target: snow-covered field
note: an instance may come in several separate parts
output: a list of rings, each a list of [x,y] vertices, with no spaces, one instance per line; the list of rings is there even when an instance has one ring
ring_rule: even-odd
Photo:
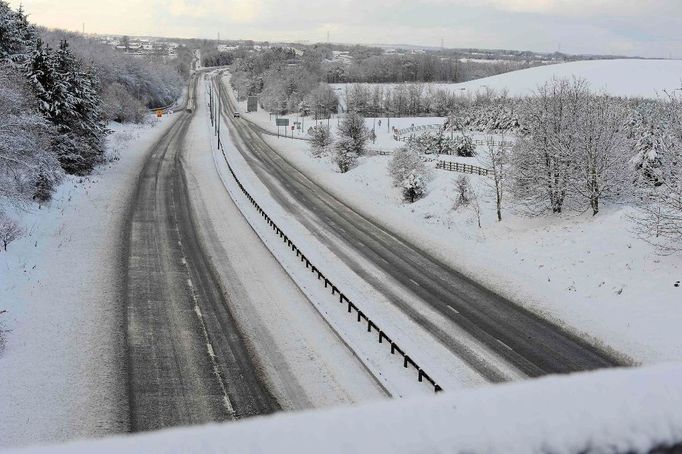
[[[624,59],[622,60],[600,60],[580,61],[535,67],[457,84],[428,84],[435,88],[444,88],[454,92],[475,93],[481,90],[493,89],[498,92],[505,90],[512,96],[523,96],[531,94],[536,88],[555,77],[563,78],[576,76],[588,80],[594,90],[603,91],[614,96],[657,98],[664,90],[673,91],[682,87],[682,60],[654,60]],[[344,84],[335,84],[339,94],[342,99]]]
[[[678,334],[682,321],[682,288],[673,285],[682,278],[682,256],[659,256],[654,249],[630,233],[629,207],[607,205],[597,217],[577,213],[551,217],[530,218],[506,208],[502,223],[496,222],[493,194],[486,177],[470,175],[469,179],[480,199],[482,228],[478,228],[474,209],[464,207],[454,211],[456,173],[435,169],[427,196],[413,204],[403,204],[398,189],[393,187],[386,168],[390,156],[372,156],[361,158],[358,166],[345,174],[340,174],[328,158],[312,159],[305,141],[271,137],[267,141],[283,151],[282,155],[321,184],[366,215],[382,222],[416,242],[457,269],[503,294],[605,347],[610,348],[637,362],[647,363],[682,359],[682,338]],[[397,128],[418,124],[435,124],[438,118],[401,118],[390,120]],[[386,148],[400,146],[387,131],[384,117],[376,141]],[[457,158],[459,162],[481,165],[477,158]],[[366,119],[368,126],[374,124],[375,119]]]
[[[122,387],[125,380],[116,379],[123,346],[122,315],[117,287],[118,241],[124,230],[120,222],[147,149],[169,126],[171,119],[166,117],[150,126],[109,126],[115,131],[108,137],[108,156],[121,158],[101,167],[91,176],[83,178],[68,177],[58,189],[53,201],[42,208],[18,213],[17,217],[28,233],[25,237],[11,244],[6,252],[0,253],[0,310],[8,310],[2,317],[6,334],[6,346],[0,357],[0,447],[21,444],[60,441],[82,436],[104,435],[125,430],[127,422],[121,408],[128,407]]]
[[[164,453],[205,452],[270,453],[274,452],[327,453],[367,452],[382,454],[426,452],[433,453],[506,453],[647,452],[656,447],[670,447],[682,440],[682,387],[682,368],[678,365],[661,365],[642,369],[613,370],[546,378],[512,384],[497,385],[427,397],[368,404],[356,407],[278,415],[251,419],[241,422],[180,429],[95,441],[76,442],[60,446],[22,450],[21,453],[95,452],[102,453]]]

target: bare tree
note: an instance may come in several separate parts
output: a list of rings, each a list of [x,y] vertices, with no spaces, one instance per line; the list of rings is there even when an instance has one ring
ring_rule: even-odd
[[[585,97],[578,118],[578,133],[575,138],[578,145],[575,149],[574,163],[576,167],[572,180],[572,188],[580,196],[589,202],[593,215],[598,214],[600,207],[600,200],[606,197],[611,197],[624,194],[628,183],[629,169],[623,127],[625,119],[625,111],[617,101],[604,95]]]
[[[578,124],[579,112],[589,94],[587,83],[581,79],[554,79],[537,90],[536,96],[529,99],[525,106],[523,123],[530,135],[516,143],[512,155],[514,171],[514,191],[518,199],[524,203],[529,212],[537,213],[549,210],[557,214],[562,213],[569,198],[572,175],[575,169],[574,161],[578,144]]]
[[[9,244],[19,238],[24,234],[24,230],[13,220],[4,214],[0,213],[0,242],[2,242],[3,248],[6,252]]]
[[[489,136],[487,140],[487,146],[480,159],[483,166],[489,169],[492,173],[491,178],[486,180],[486,183],[495,191],[496,211],[498,222],[502,220],[502,207],[507,187],[507,180],[510,162],[508,145],[503,136],[496,142],[493,136]]]

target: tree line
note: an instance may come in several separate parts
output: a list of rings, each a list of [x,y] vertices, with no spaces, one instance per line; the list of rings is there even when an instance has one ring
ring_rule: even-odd
[[[18,226],[4,213],[9,206],[24,206],[34,201],[41,203],[50,200],[56,185],[64,174],[88,175],[104,158],[107,121],[142,121],[149,107],[170,104],[182,91],[184,63],[182,59],[172,62],[148,61],[119,54],[109,47],[75,34],[40,29],[30,23],[23,9],[13,10],[4,0],[0,0],[0,227],[0,236],[7,245],[5,234],[16,236]]]
[[[553,79],[539,88],[530,97],[516,98],[490,92],[478,98],[460,99],[457,107],[452,110],[441,130],[412,137],[395,152],[389,167],[395,186],[400,187],[406,201],[413,202],[426,194],[431,172],[423,165],[427,154],[456,154],[467,157],[477,152],[480,163],[491,172],[486,180],[494,195],[498,220],[502,220],[503,210],[508,206],[530,215],[555,214],[589,211],[595,216],[601,212],[604,203],[630,205],[636,209],[631,216],[636,233],[665,252],[682,250],[682,105],[682,100],[672,93],[655,100],[614,97],[594,91],[584,79]],[[314,155],[329,153],[337,163],[343,147],[334,147],[325,126],[319,126],[311,133]],[[460,204],[479,204],[465,176],[457,184]],[[471,132],[488,134],[488,144],[476,150],[468,139]],[[349,171],[357,162],[353,158],[338,166],[341,172]],[[356,104],[349,104],[350,116],[362,118]],[[449,131],[457,132],[458,140],[450,138]],[[372,96],[364,96],[364,100],[371,103]]]

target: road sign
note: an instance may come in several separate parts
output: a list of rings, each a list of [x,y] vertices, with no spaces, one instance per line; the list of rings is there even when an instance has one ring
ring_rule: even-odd
[[[248,96],[247,101],[247,112],[256,112],[258,109],[258,97],[256,96]]]
[[[278,127],[281,126],[289,126],[289,119],[287,118],[277,118],[276,120],[276,124]]]

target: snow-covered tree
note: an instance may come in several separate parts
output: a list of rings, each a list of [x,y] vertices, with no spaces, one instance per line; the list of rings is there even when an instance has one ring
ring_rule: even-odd
[[[333,144],[333,136],[329,127],[325,124],[320,124],[309,129],[310,141],[312,154],[316,157],[323,156],[329,152]]]
[[[52,187],[59,179],[61,175],[59,164],[50,149],[50,142],[54,136],[54,130],[38,111],[36,98],[22,73],[7,66],[0,65],[0,200],[13,204],[29,203],[40,180],[44,190],[44,198],[48,198]]]
[[[103,140],[106,130],[104,124],[100,98],[98,92],[98,79],[91,69],[82,70],[82,63],[73,56],[66,41],[61,42],[59,49],[55,52],[38,40],[31,62],[29,77],[39,101],[39,107],[42,113],[56,128],[59,134],[53,141],[52,147],[65,171],[74,174],[88,174],[95,165],[101,161],[103,154]]]
[[[625,111],[617,101],[604,95],[591,95],[586,97],[578,113],[577,133],[574,139],[577,143],[573,160],[575,164],[575,169],[572,176],[572,188],[578,196],[589,202],[593,215],[598,214],[600,207],[600,201],[605,198],[621,196],[625,193],[630,175],[628,162],[627,149],[623,126],[625,115]]]
[[[394,187],[400,187],[410,174],[418,176],[426,183],[430,179],[431,175],[424,162],[418,153],[408,147],[401,147],[394,151],[393,155],[388,165],[388,171],[392,179]]]
[[[305,97],[305,103],[314,114],[316,119],[328,118],[332,114],[337,112],[338,108],[338,98],[334,90],[327,83],[321,83]]]
[[[567,202],[572,202],[570,190],[579,140],[578,120],[580,111],[584,106],[589,93],[587,82],[579,79],[554,79],[537,89],[535,96],[527,100],[524,107],[523,122],[529,133],[526,137],[516,142],[512,155],[513,162],[514,190],[517,199],[523,203],[530,213],[539,213],[548,210],[554,213],[562,213]]]
[[[343,146],[346,150],[354,153],[358,156],[364,155],[366,150],[365,146],[368,139],[369,130],[365,125],[364,118],[356,112],[349,112],[341,121],[338,129],[340,141],[343,141]]]
[[[455,136],[453,146],[453,150],[458,156],[465,157],[472,157],[476,155],[476,148],[472,139],[467,135]]]
[[[119,83],[114,83],[105,88],[103,95],[103,102],[104,110],[108,119],[120,123],[142,123],[147,115],[147,110],[143,104],[127,90],[124,86]]]
[[[18,239],[23,235],[24,231],[19,225],[18,223],[4,214],[5,213],[0,212],[0,241],[4,250],[7,251],[7,248],[10,243]]]
[[[12,10],[7,2],[0,0],[0,60],[8,60],[21,65],[25,63],[30,56],[35,45],[37,33],[34,26],[29,23],[22,6],[16,11]]]
[[[347,138],[342,138],[334,145],[333,160],[338,167],[341,173],[344,173],[348,171],[357,164],[358,154],[356,151],[356,144],[351,140]]]
[[[663,106],[666,120],[661,126],[665,130],[661,133],[662,138],[657,156],[659,162],[656,168],[656,178],[647,184],[641,184],[637,196],[639,213],[633,218],[636,223],[636,232],[644,239],[658,247],[661,251],[666,253],[682,251],[682,165],[682,101],[677,97],[671,95],[669,101]]]
[[[412,170],[403,181],[401,187],[402,185],[403,196],[406,201],[413,203],[417,200],[425,195],[427,190],[427,184],[423,177],[416,172]]]

